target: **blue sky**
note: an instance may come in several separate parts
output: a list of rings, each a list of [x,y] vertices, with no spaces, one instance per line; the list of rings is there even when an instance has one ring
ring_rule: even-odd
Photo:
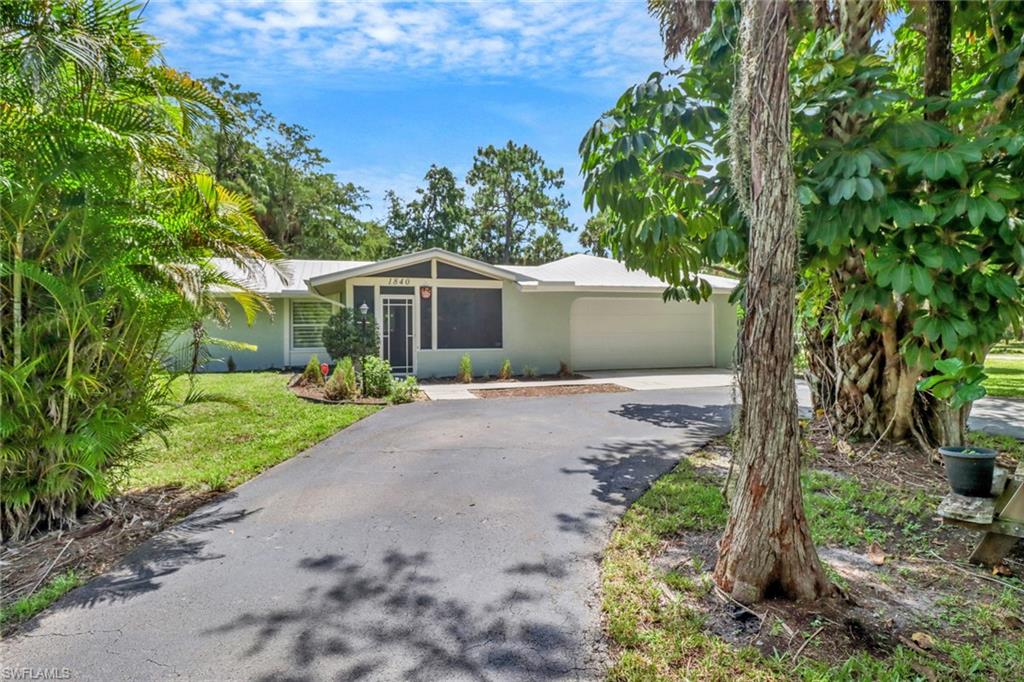
[[[537,148],[551,167],[564,167],[570,219],[579,226],[584,222],[577,145],[586,130],[626,88],[663,67],[657,23],[646,15],[644,0],[609,2],[466,2],[405,3],[288,1],[282,2],[151,0],[145,9],[146,29],[163,41],[167,62],[200,78],[224,71],[245,88],[262,92],[265,106],[280,119],[308,127],[332,163],[330,168],[340,179],[367,187],[373,207],[369,215],[382,215],[384,190],[392,189],[409,199],[431,163],[449,166],[462,178],[478,146],[514,140]],[[575,250],[575,235],[562,240]]]

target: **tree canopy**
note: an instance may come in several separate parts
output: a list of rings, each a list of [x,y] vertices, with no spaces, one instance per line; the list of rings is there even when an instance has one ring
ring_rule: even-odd
[[[362,210],[368,207],[366,189],[349,182],[342,182],[325,169],[329,161],[314,143],[313,135],[304,127],[279,121],[263,107],[260,93],[248,91],[229,81],[225,73],[203,80],[211,91],[221,97],[231,116],[200,124],[196,137],[197,153],[219,183],[249,198],[261,228],[287,255],[297,258],[330,259],[372,259],[389,252],[382,227],[360,217]]]
[[[573,231],[565,213],[568,203],[558,191],[564,186],[564,171],[549,169],[539,153],[527,145],[517,145],[509,140],[503,147],[487,146],[478,150],[466,179],[467,184],[474,189],[472,197],[474,224],[470,245],[471,255],[492,263],[522,263],[539,262],[564,255],[558,236],[559,231]]]
[[[899,16],[892,48],[870,39],[877,20],[863,24],[868,37],[850,35],[851,26],[831,23],[835,15],[798,15],[789,77],[793,91],[793,152],[801,207],[801,312],[819,398],[845,431],[873,435],[914,433],[924,442],[956,436],[936,418],[942,410],[913,389],[918,379],[929,374],[939,358],[956,357],[975,364],[1008,329],[1021,326],[1024,276],[1024,231],[1021,218],[1024,111],[1021,95],[1024,7],[1002,2],[997,23],[983,3],[956,3],[949,27],[952,71],[948,94],[925,94],[927,22],[919,6]],[[587,207],[607,212],[611,225],[606,235],[614,255],[671,283],[668,295],[700,299],[710,292],[693,276],[702,269],[722,262],[744,269],[749,229],[727,160],[736,142],[726,123],[733,109],[739,5],[730,1],[716,3],[709,28],[688,48],[688,63],[699,66],[654,74],[645,82],[629,89],[581,141]],[[812,360],[833,355],[842,358],[840,366]]]

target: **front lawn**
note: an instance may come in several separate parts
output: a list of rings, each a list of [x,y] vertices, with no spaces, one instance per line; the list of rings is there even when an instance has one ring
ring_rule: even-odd
[[[988,377],[984,385],[989,395],[996,396],[1024,398],[1024,355],[999,354],[989,356],[985,363],[985,372]]]
[[[178,424],[165,434],[167,445],[156,438],[149,439],[146,457],[130,471],[129,481],[132,488],[173,485],[221,490],[233,487],[376,411],[378,407],[363,405],[328,405],[302,400],[287,389],[288,375],[273,373],[236,373],[232,374],[206,374],[195,377],[197,388],[210,395],[222,395],[239,404],[202,403],[183,408]],[[178,389],[184,392],[187,380],[182,377]]]
[[[811,531],[828,576],[846,597],[805,606],[770,600],[743,611],[717,594],[710,575],[717,553],[715,545],[729,513],[720,489],[730,456],[730,444],[724,439],[685,459],[632,505],[613,534],[602,564],[602,603],[612,650],[611,680],[885,680],[1024,679],[1024,590],[1019,563],[997,573],[973,567],[963,561],[977,537],[966,530],[934,523],[934,509],[945,486],[940,469],[923,459],[915,472],[900,453],[882,453],[875,462],[861,461],[862,451],[849,456],[821,447],[809,448],[803,484]]]

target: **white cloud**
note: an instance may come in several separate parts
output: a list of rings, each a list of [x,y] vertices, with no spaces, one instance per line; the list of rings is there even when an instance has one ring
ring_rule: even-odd
[[[153,0],[147,7],[148,28],[164,41],[169,58],[189,64],[192,71],[226,72],[249,81],[286,77],[301,80],[329,75],[340,80],[465,77],[486,78],[513,76],[541,80],[556,87],[582,78],[631,82],[660,65],[661,47],[656,24],[646,13],[644,0],[594,2],[590,0],[416,3],[312,1],[264,2],[249,0]]]

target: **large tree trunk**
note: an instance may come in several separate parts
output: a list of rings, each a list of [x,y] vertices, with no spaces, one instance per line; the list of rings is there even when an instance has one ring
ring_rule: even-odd
[[[926,50],[924,73],[924,93],[926,97],[948,97],[951,90],[952,68],[952,8],[950,0],[931,0],[927,6]],[[944,119],[947,111],[943,107],[924,113],[927,120],[938,121]]]
[[[787,22],[790,10],[787,1],[754,1],[744,5],[740,34],[740,70],[733,102],[733,175],[751,226],[745,317],[741,338],[743,353],[740,381],[742,398],[741,439],[738,476],[728,524],[719,543],[719,555],[714,574],[717,584],[739,602],[751,603],[776,594],[799,600],[813,600],[826,594],[830,589],[815,551],[804,512],[799,478],[800,468],[799,429],[795,387],[793,335],[797,241],[795,195],[791,153]]]

